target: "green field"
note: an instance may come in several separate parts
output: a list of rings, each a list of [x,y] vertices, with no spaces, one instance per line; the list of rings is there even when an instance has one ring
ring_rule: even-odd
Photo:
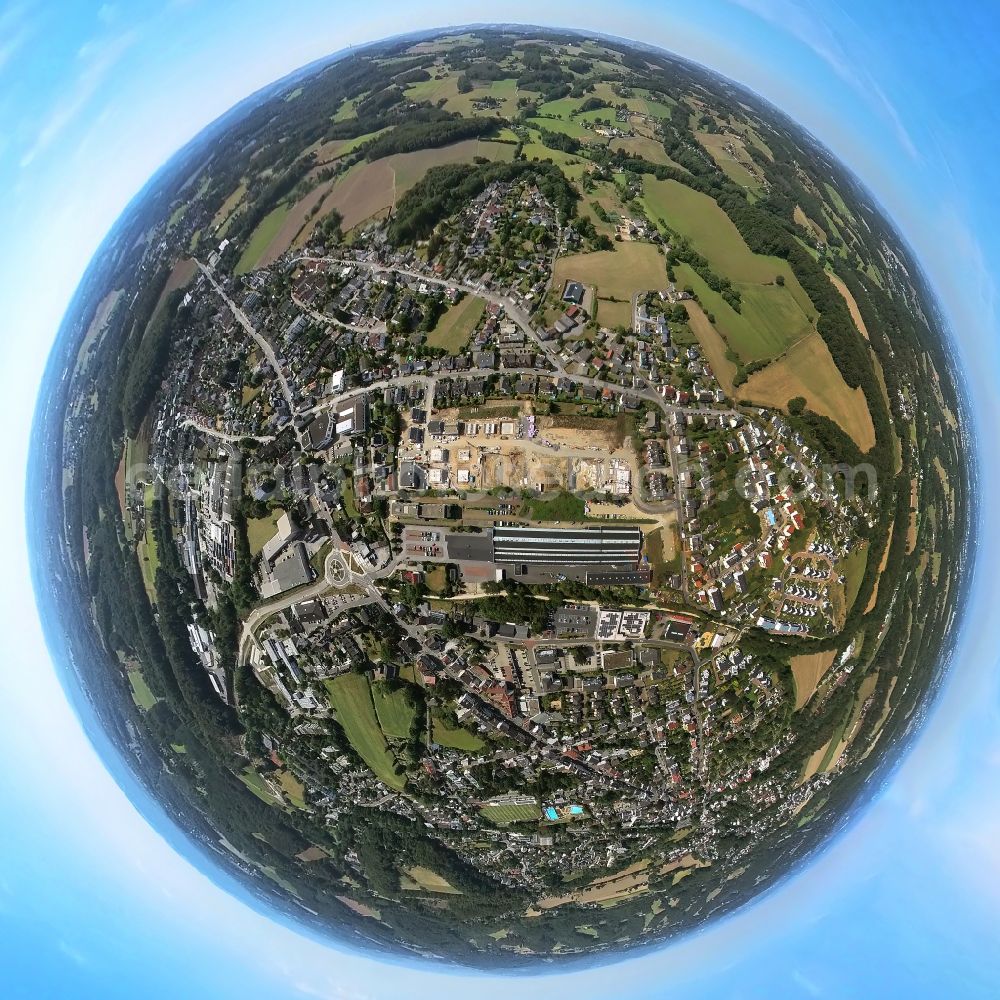
[[[282,805],[281,801],[273,795],[273,794],[265,784],[259,773],[251,768],[248,768],[238,776],[244,783],[250,791],[268,805]]]
[[[258,519],[252,518],[247,518],[247,531],[251,556],[256,556],[261,552],[265,544],[276,532],[277,521],[284,511],[279,508],[274,510],[266,517]]]
[[[729,218],[713,199],[675,181],[645,178],[641,200],[650,217],[661,221],[674,231],[690,240],[692,247],[705,258],[717,274],[730,280],[741,294],[742,304],[739,314],[726,304],[721,296],[691,282],[708,312],[715,314],[718,326],[735,350],[747,361],[774,356],[810,330],[815,309],[785,260],[753,253]],[[784,285],[776,284],[780,275]]]
[[[264,217],[252,234],[234,270],[234,275],[241,275],[253,270],[281,228],[286,216],[290,210],[290,205],[282,203]]]
[[[562,119],[539,118],[530,118],[528,122],[533,128],[554,132],[562,133],[585,142],[607,141],[575,121],[569,121]]]
[[[543,497],[531,500],[527,503],[531,519],[541,521],[564,521],[571,522],[584,520],[584,502],[580,497],[566,492],[562,492],[550,498]]]
[[[145,536],[139,541],[138,550],[144,585],[151,601],[155,602],[156,598],[155,582],[156,574],[159,565],[158,550],[152,523],[152,507],[154,496],[154,489],[152,484],[147,484],[144,493],[145,523]]]
[[[378,777],[389,786],[398,790],[405,786],[405,777],[395,774],[395,760],[388,747],[377,717],[368,680],[365,676],[351,673],[324,682],[327,688],[331,704],[348,739],[359,755]]]
[[[406,692],[402,687],[394,691],[383,683],[376,683],[372,688],[372,697],[378,721],[385,736],[403,739],[408,737],[415,709],[406,697]]]
[[[674,266],[678,288],[691,287],[705,311],[714,317],[716,327],[743,362],[776,357],[797,341],[810,334],[814,326],[809,321],[809,314],[805,313],[788,291],[787,285],[783,288],[777,285],[736,284],[741,296],[741,310],[737,312],[716,292],[712,291],[700,276],[687,263]]]
[[[448,309],[427,336],[427,347],[446,349],[449,354],[458,354],[465,346],[482,317],[486,304],[484,300],[468,294],[464,299]]]
[[[129,670],[127,676],[132,689],[132,696],[136,706],[145,711],[151,709],[158,699],[154,696],[141,672],[137,670]]]
[[[432,714],[432,741],[446,747],[473,753],[478,752],[486,745],[477,735],[462,727],[453,728],[437,715]]]
[[[484,818],[498,825],[508,825],[514,823],[535,821],[540,819],[541,813],[536,803],[528,805],[488,805],[481,808],[480,813]]]

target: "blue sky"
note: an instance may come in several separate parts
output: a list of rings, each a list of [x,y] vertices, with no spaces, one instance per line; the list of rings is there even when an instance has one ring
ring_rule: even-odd
[[[3,833],[0,855],[0,981],[4,997],[218,996],[420,997],[542,995],[571,990],[577,997],[987,997],[1000,993],[1000,738],[996,561],[1000,537],[988,513],[978,537],[979,568],[962,644],[948,683],[916,747],[862,818],[806,871],[744,913],[668,949],[610,968],[553,979],[510,982],[379,963],[310,939],[256,912],[193,865],[168,825],[148,825],[84,736],[48,661],[28,581],[21,485],[33,399],[56,328],[84,267],[125,203],[168,156],[216,115],[256,88],[328,52],[409,29],[494,18],[563,26],[595,29],[662,45],[747,84],[805,125],[860,175],[898,224],[936,287],[955,333],[955,362],[967,373],[981,448],[983,497],[996,495],[999,362],[995,280],[1000,261],[999,188],[1000,11],[985,0],[967,0],[960,16],[928,0],[833,3],[756,0],[643,3],[363,4],[152,0],[143,3],[0,3],[0,277],[5,335],[0,341],[0,409],[11,488],[3,493],[6,566],[0,579],[0,721],[6,765],[0,772]]]

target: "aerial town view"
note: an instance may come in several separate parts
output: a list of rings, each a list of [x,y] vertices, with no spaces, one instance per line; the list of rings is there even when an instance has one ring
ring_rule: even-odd
[[[71,351],[48,408],[53,584],[65,597],[78,668],[138,774],[191,834],[268,902],[357,944],[483,966],[591,956],[664,941],[748,902],[830,837],[910,735],[936,682],[964,578],[969,485],[960,404],[940,326],[908,250],[855,179],[790,120],[735,85],[661,52],[580,34],[500,27],[429,34],[352,50],[259,93],[201,134],[147,186],[112,233],[77,300]]]

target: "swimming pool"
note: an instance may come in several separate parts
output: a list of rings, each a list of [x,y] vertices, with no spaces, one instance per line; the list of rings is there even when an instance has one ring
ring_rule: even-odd
[[[558,819],[558,813],[555,808],[550,806],[545,808],[544,812],[547,819],[554,821]]]

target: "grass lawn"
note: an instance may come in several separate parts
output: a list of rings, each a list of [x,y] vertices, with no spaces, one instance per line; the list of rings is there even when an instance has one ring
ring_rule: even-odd
[[[384,734],[389,737],[404,739],[408,737],[412,720],[414,716],[414,708],[408,700],[404,689],[390,690],[386,684],[376,683],[372,688],[372,697],[378,721]]]
[[[353,480],[349,476],[344,478],[343,483],[342,499],[346,515],[352,520],[356,520],[361,517],[357,508],[353,484]]]
[[[488,805],[481,808],[480,813],[484,818],[498,825],[506,825],[519,822],[530,822],[540,819],[541,813],[536,803],[528,805]]]
[[[255,268],[257,264],[280,229],[291,207],[286,204],[280,204],[266,215],[253,232],[234,270],[234,274],[239,275],[247,273]]]
[[[147,484],[144,493],[145,521],[145,533],[138,546],[138,554],[143,578],[144,586],[151,601],[155,603],[156,599],[155,580],[159,563],[158,552],[152,521],[152,507],[154,496],[154,490],[152,484]]]
[[[284,512],[281,508],[275,508],[268,516],[259,519],[253,518],[247,519],[247,531],[251,556],[256,556],[261,552],[265,544],[276,532],[277,521]]]
[[[555,496],[550,498],[543,497],[534,499],[528,502],[531,519],[542,521],[584,521],[584,502],[580,497],[566,492],[562,492]]]
[[[394,773],[395,760],[388,747],[376,713],[368,680],[366,676],[350,673],[324,682],[327,688],[331,704],[337,714],[337,719],[353,747],[378,778],[394,789],[402,789],[405,784],[405,777]]]
[[[477,296],[467,295],[464,299],[449,308],[440,318],[434,328],[427,334],[427,347],[446,349],[451,354],[458,354],[464,348],[483,315],[486,305],[485,301]]]
[[[477,735],[462,727],[453,728],[438,716],[432,714],[432,741],[446,747],[473,753],[478,752],[486,745]]]
[[[425,575],[425,582],[428,588],[432,593],[440,595],[444,594],[447,588],[447,569],[445,565],[441,564],[436,566]]]
[[[153,694],[140,670],[129,670],[127,676],[132,689],[132,696],[136,706],[145,711],[151,709],[158,699]]]

